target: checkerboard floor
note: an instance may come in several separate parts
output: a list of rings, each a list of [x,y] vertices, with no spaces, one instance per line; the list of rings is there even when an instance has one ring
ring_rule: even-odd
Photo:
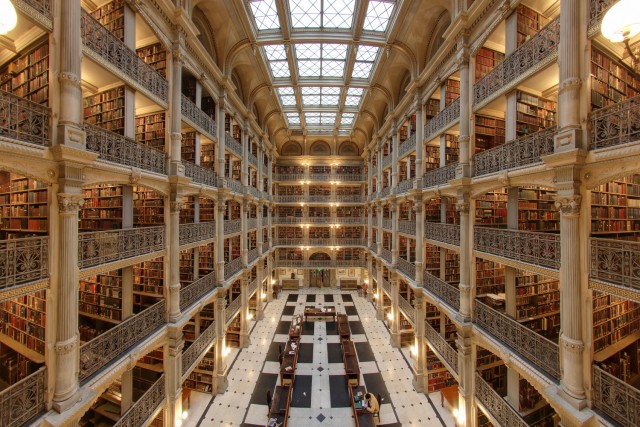
[[[394,426],[454,426],[449,417],[441,418],[428,396],[415,392],[412,383],[412,372],[405,353],[390,346],[389,333],[384,323],[376,320],[374,306],[364,298],[357,296],[355,292],[342,292],[334,290],[303,289],[295,292],[285,292],[266,306],[263,320],[256,322],[251,333],[251,344],[237,353],[229,372],[229,386],[225,393],[212,398],[201,393],[193,393],[191,416],[184,426],[265,426],[267,419],[266,390],[273,390],[279,379],[278,355],[288,338],[288,328],[293,315],[302,313],[305,306],[335,306],[339,313],[347,313],[361,369],[361,383],[369,390],[382,396],[380,419],[381,425]],[[354,422],[347,392],[336,324],[322,320],[306,323],[302,336],[288,426],[354,426]]]

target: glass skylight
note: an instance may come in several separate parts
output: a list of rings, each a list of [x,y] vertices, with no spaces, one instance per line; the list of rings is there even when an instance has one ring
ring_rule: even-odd
[[[278,89],[278,93],[280,97],[281,102],[283,106],[296,106],[296,101],[295,92],[293,87],[282,87]]]
[[[291,15],[291,24],[293,28],[342,28],[346,29],[351,28],[352,24],[355,5],[355,0],[289,0],[289,8]]]
[[[301,121],[300,117],[298,113],[286,113],[287,120],[290,126],[295,125],[300,125]]]
[[[280,27],[275,0],[249,0],[249,4],[258,30],[278,29]]]
[[[360,105],[364,91],[364,89],[360,88],[348,88],[347,95],[345,99],[345,106],[356,107]]]
[[[304,114],[305,118],[305,124],[310,127],[322,127],[333,126],[335,125],[337,113],[333,112],[334,113],[324,112],[323,113],[317,112],[307,112]]]
[[[355,117],[355,113],[342,113],[341,116],[341,127],[346,127],[350,128],[353,123],[353,121]]]
[[[382,32],[386,31],[395,3],[389,0],[370,0],[367,10],[364,22],[363,29],[370,31],[377,31]]]
[[[304,44],[297,44],[295,48],[298,66],[298,70],[300,77],[343,77],[347,53],[347,45],[341,44],[328,44],[306,43]]]
[[[287,56],[286,51],[283,45],[266,45],[264,47],[265,53],[267,57],[272,74],[274,78],[283,78],[290,77],[290,72],[287,60]]]
[[[301,90],[303,104],[306,105],[332,106],[336,106],[339,104],[341,88],[339,87],[302,87]]]

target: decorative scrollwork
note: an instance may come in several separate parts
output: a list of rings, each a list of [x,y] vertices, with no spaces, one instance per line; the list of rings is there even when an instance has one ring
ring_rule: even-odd
[[[595,407],[624,427],[632,427],[640,425],[640,391],[629,384],[619,379],[594,365],[592,366],[593,382],[593,401]]]
[[[403,258],[402,257],[398,257],[396,267],[409,278],[413,280],[415,279],[415,264],[411,263]]]
[[[482,377],[479,373],[475,373],[475,395],[487,412],[497,420],[502,426],[519,427],[528,427],[529,424],[519,415],[517,411],[510,406],[503,397],[494,390]]]
[[[459,372],[458,367],[458,351],[438,333],[428,321],[425,321],[425,337],[430,346],[434,349],[439,356],[446,361],[453,370],[457,373]]]
[[[241,219],[237,219],[235,220],[224,220],[224,236],[228,235],[238,233],[241,231]]]
[[[590,122],[590,149],[592,150],[624,144],[640,139],[640,95],[609,106],[591,112],[589,116]]]
[[[225,263],[224,268],[224,277],[226,281],[228,279],[240,271],[243,267],[241,256],[227,263]]]
[[[42,146],[49,146],[51,142],[50,135],[50,128],[51,112],[49,108],[29,100],[4,91],[0,91],[0,136],[14,139]]]
[[[225,145],[233,152],[241,158],[243,157],[243,152],[242,145],[235,139],[230,135],[229,134],[225,134]]]
[[[7,427],[18,427],[24,425],[35,416],[45,411],[46,400],[45,397],[45,391],[46,367],[42,367],[37,371],[0,392],[0,425]]]
[[[380,254],[383,259],[390,265],[392,265],[392,255],[391,251],[383,247]]]
[[[620,286],[640,292],[640,243],[636,242],[610,239],[603,239],[591,238],[591,247],[590,278],[599,281]]]
[[[208,168],[203,167],[190,162],[182,160],[182,163],[184,167],[185,172],[185,176],[191,178],[194,182],[208,186],[213,187],[217,187],[217,174],[212,170]]]
[[[217,126],[215,120],[207,114],[186,96],[182,93],[181,102],[181,113],[188,123],[202,133],[206,134],[210,138],[217,139]]]
[[[194,303],[202,298],[202,297],[216,288],[216,272],[214,271],[201,278],[180,289],[180,310],[184,311]]]
[[[600,32],[601,24],[602,20],[608,9],[614,5],[619,0],[590,0],[590,16],[588,28],[588,33],[589,37],[593,37]]]
[[[165,398],[165,375],[163,374],[129,409],[114,425],[114,427],[136,427],[144,425],[148,419],[152,416],[163,402]]]
[[[47,279],[49,275],[48,250],[49,237],[32,237],[28,238],[11,239],[0,241],[0,290],[6,289],[16,286]]]
[[[204,222],[188,224],[180,224],[179,229],[179,241],[180,245],[184,245],[197,242],[209,240],[214,238],[216,234],[216,224],[213,220],[212,221]]]
[[[442,167],[431,170],[425,173],[423,177],[423,188],[427,189],[433,187],[445,185],[451,180],[455,178],[456,174],[456,168],[459,164],[456,162]]]
[[[424,140],[426,141],[430,140],[450,126],[457,120],[460,118],[460,99],[458,98],[450,103],[445,109],[441,111],[429,121],[427,123],[424,128]]]
[[[196,363],[197,360],[201,359],[207,349],[211,347],[217,335],[216,324],[214,320],[183,353],[182,358],[182,377],[185,378]],[[208,367],[213,371],[213,365],[205,365]]]
[[[474,249],[491,254],[510,259],[557,270],[560,268],[560,236],[556,234],[515,230],[504,230],[492,228],[476,226],[474,232]]]
[[[460,225],[429,222],[424,222],[424,238],[457,246],[460,246]]]
[[[247,260],[248,258],[248,263],[250,264],[257,259],[258,259],[259,255],[259,251],[257,247],[248,251]]]
[[[237,314],[241,307],[241,296],[238,296],[226,307],[225,312],[225,323],[226,323],[230,322],[233,317]]]
[[[438,278],[430,273],[429,271],[425,270],[423,274],[423,288],[444,302],[457,311],[460,309],[460,292],[458,288]]]
[[[399,294],[398,306],[402,311],[407,319],[414,325],[415,325],[415,309],[403,296]]]

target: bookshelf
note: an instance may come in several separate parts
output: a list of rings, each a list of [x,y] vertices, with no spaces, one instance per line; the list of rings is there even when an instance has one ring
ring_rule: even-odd
[[[475,214],[475,221],[476,225],[485,225],[495,227],[507,227],[507,196],[505,188],[491,192],[486,193],[476,199]]]
[[[157,348],[148,353],[138,360],[137,365],[138,367],[147,369],[151,371],[159,372],[163,372],[163,364],[164,356],[162,348]]]
[[[119,323],[122,319],[122,270],[116,270],[108,273],[89,277],[79,282],[79,311],[80,315],[91,319],[100,320],[111,323]]]
[[[166,131],[165,127],[166,117],[165,111],[151,114],[136,116],[135,122],[136,130],[136,141],[145,145],[156,148],[163,151],[165,148],[165,137]]]
[[[227,347],[239,348],[240,342],[240,316],[238,313],[233,319],[226,329],[225,339]]]
[[[182,199],[183,207],[180,211],[179,216],[179,224],[190,224],[195,222],[195,196],[183,196]]]
[[[201,166],[212,170],[215,169],[216,157],[216,147],[213,142],[211,142],[202,138],[201,140],[200,163]]]
[[[331,194],[331,187],[329,186],[311,185],[309,187],[309,195],[312,196],[330,196]],[[298,187],[288,186],[290,188],[296,188],[302,190],[302,187]]]
[[[113,0],[91,12],[90,15],[97,20],[113,34],[122,41],[124,41],[124,14],[125,0]]]
[[[189,98],[192,102],[196,103],[196,91],[197,81],[195,77],[183,71],[182,76],[182,94]]]
[[[429,200],[425,207],[424,213],[425,215],[425,222],[437,222],[437,223],[441,222],[441,198],[434,198]]]
[[[107,130],[124,135],[125,97],[125,89],[123,85],[118,87],[101,92],[95,94],[84,98],[83,102],[84,110],[84,119],[86,123],[99,126]]]
[[[46,346],[45,339],[46,317],[46,291],[40,291],[0,302],[0,357],[6,360],[1,360],[2,378],[15,381],[5,381],[11,383],[23,378],[38,368],[35,364],[44,363]],[[12,351],[5,350],[6,347]]]
[[[358,206],[346,206],[342,207],[336,207],[336,217],[338,218],[361,217],[365,215],[362,207]],[[328,213],[328,208],[324,208]],[[327,213],[324,217],[325,216],[329,216]]]
[[[440,247],[426,243],[424,252],[425,260],[425,270],[434,276],[440,278],[440,260],[441,262],[440,253]]]
[[[425,145],[425,172],[436,169],[440,168],[440,147],[432,145]]]
[[[445,89],[445,106],[447,106],[452,102],[460,97],[460,81],[458,80],[449,78],[446,82]]]
[[[450,134],[445,134],[445,164],[449,164],[457,162],[459,159],[459,150],[460,152],[459,143],[459,139],[458,135]]]
[[[304,193],[304,189],[302,186],[296,185],[278,185],[277,190],[277,194],[280,195],[303,195]],[[330,187],[329,190],[330,192]]]
[[[539,32],[542,28],[548,24],[549,20],[548,18],[532,9],[523,5],[519,5],[517,8],[517,46],[519,47],[527,41],[534,35]]]
[[[240,236],[235,236],[235,237],[224,239],[224,258],[225,264],[240,257]]]
[[[361,250],[356,248],[339,248],[336,253],[336,260],[344,260],[346,261],[363,259],[363,255]]]
[[[199,277],[203,277],[211,272],[215,271],[215,256],[214,258],[215,246],[214,243],[212,243],[198,247],[199,259],[198,269],[199,273]]]
[[[520,270],[517,270],[515,282],[516,306],[516,320],[524,325],[549,339],[554,341],[558,338],[560,326],[560,301],[559,282],[558,280]]]
[[[144,187],[137,186],[133,188],[134,194],[133,208],[134,212],[134,226],[139,227],[159,225],[164,224],[164,198],[154,190],[151,190]]]
[[[599,362],[608,358],[631,343],[636,342],[640,339],[640,304],[635,302],[597,291],[593,291],[592,305],[593,311],[593,340],[594,360]]]
[[[361,187],[359,186],[340,186],[336,187],[336,195],[347,195],[356,196],[361,194]],[[330,187],[329,189],[329,195],[330,193]],[[311,192],[311,188],[310,186],[310,190]]]
[[[445,275],[444,279],[446,283],[453,284],[458,284],[460,281],[460,265],[459,254],[450,250],[444,249],[445,253]]]
[[[277,206],[276,211],[277,217],[286,218],[295,218],[293,217],[299,218],[303,217],[303,211],[301,207],[293,206]]]
[[[425,105],[425,124],[440,112],[440,99],[430,98]]]
[[[591,51],[591,106],[593,110],[609,106],[614,104],[636,96],[640,93],[640,80],[626,64],[619,60],[613,55],[606,53],[604,49],[600,49],[594,46]]]
[[[193,131],[189,132],[182,132],[181,151],[181,159],[196,164],[196,132]]]
[[[518,137],[537,132],[546,128],[553,127],[556,125],[556,117],[557,105],[555,101],[537,96],[517,89],[516,94],[516,133]]]
[[[365,172],[361,166],[353,166],[344,165],[340,166],[336,166],[335,169],[335,173],[338,174],[344,174],[348,175],[359,174],[365,173]]]
[[[476,366],[483,379],[488,382],[491,387],[501,395],[506,395],[507,387],[506,381],[507,379],[507,369],[502,360],[490,351],[479,346],[477,346],[476,359]]]
[[[48,215],[49,211],[48,200],[48,188],[47,184],[17,174],[6,172],[0,172],[0,236],[1,240],[45,235],[48,231]]]
[[[21,52],[0,68],[0,89],[39,104],[48,105],[49,93],[49,41],[46,37],[40,39]]]
[[[80,223],[79,227],[81,231],[94,231],[120,229],[122,228],[123,209],[123,187],[119,185],[108,185],[104,184],[82,189],[85,198],[85,202],[80,212]]]
[[[555,207],[553,198],[557,192],[548,190],[532,188],[533,189],[519,188],[518,211],[518,227],[520,230],[537,231],[559,231],[560,227],[560,217],[559,213]]]
[[[163,258],[156,258],[156,259],[144,262],[134,265],[133,270],[133,291],[134,295],[154,297],[162,297],[164,290],[164,263]]]
[[[279,165],[275,166],[275,172],[278,174],[290,175],[303,174],[305,173],[305,169],[304,166],[290,165]]]
[[[505,56],[504,53],[491,49],[485,47],[481,47],[478,51],[475,58],[475,81],[476,83],[481,79],[494,68],[503,61]]]
[[[325,218],[330,217],[330,208],[327,206],[309,206],[308,211],[308,215],[309,217],[320,218]],[[302,212],[301,208],[299,212]]]
[[[505,269],[503,265],[492,261],[484,260],[480,258],[476,258],[476,295],[480,296],[488,294],[499,294],[505,292]]]
[[[277,234],[278,238],[291,239],[303,239],[303,232],[302,228],[298,227],[279,227]],[[318,234],[323,232],[319,230],[327,230],[327,237],[329,228],[323,227],[314,227],[315,230],[318,230]],[[310,237],[312,236],[310,227]],[[318,236],[314,238],[319,238]]]
[[[630,175],[601,185],[591,190],[591,236],[598,237],[637,241],[640,236],[640,175]]]
[[[494,147],[501,145],[505,143],[505,119],[475,114],[475,152],[476,154]]]
[[[162,44],[158,42],[145,47],[139,48],[136,51],[139,57],[142,59],[153,68],[161,75],[166,79],[167,57],[167,53]]]
[[[331,166],[325,165],[312,165],[308,167],[311,174],[331,174]]]
[[[180,251],[179,256],[180,282],[183,287],[193,282],[194,280],[194,253],[194,249],[193,248]]]
[[[400,324],[399,324],[400,346],[403,347],[409,347],[414,345],[415,339],[415,331],[411,323],[404,315],[400,310],[399,316]]]
[[[309,230],[309,238],[312,239],[326,239],[330,238],[330,228],[326,227],[310,227]]]
[[[187,378],[183,384],[184,387],[193,390],[203,392],[212,392],[215,368],[215,340],[214,343],[209,349]],[[215,314],[213,302],[203,307],[198,316],[193,317],[183,328],[183,335],[185,339],[185,351],[201,333],[207,329],[215,319]],[[198,333],[196,333],[195,323],[198,322]]]

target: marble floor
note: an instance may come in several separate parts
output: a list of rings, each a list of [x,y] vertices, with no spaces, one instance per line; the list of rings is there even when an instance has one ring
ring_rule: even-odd
[[[267,420],[266,389],[272,389],[278,381],[279,365],[277,358],[279,353],[278,346],[286,344],[289,325],[292,316],[303,312],[305,305],[335,306],[338,312],[348,314],[354,343],[360,364],[363,384],[371,391],[382,394],[380,424],[390,426],[455,426],[451,415],[439,405],[439,395],[435,393],[428,397],[413,390],[410,352],[391,347],[388,330],[384,323],[375,319],[375,306],[354,292],[341,292],[337,290],[302,289],[294,292],[283,292],[278,299],[269,303],[264,309],[264,319],[253,324],[250,345],[229,355],[228,387],[225,393],[214,397],[207,394],[192,392],[190,415],[183,425],[187,427],[206,426],[264,426]],[[309,324],[303,332],[288,426],[354,426],[351,408],[338,391],[344,384],[344,368],[341,360],[336,359],[336,351],[340,344],[332,322],[316,321]]]

